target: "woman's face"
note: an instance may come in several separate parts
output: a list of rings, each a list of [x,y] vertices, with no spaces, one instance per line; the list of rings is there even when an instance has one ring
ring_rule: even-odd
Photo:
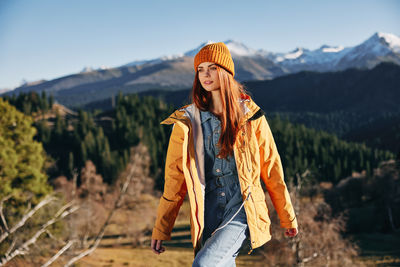
[[[219,90],[220,88],[220,82],[216,64],[212,62],[204,62],[200,64],[199,63],[198,69],[197,67],[199,80],[203,88],[207,91],[212,91]]]

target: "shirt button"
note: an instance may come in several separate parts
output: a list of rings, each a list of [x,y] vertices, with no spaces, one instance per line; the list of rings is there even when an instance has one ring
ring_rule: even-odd
[[[225,192],[223,192],[222,191],[221,196],[225,196]]]
[[[220,169],[216,169],[216,172],[220,173],[218,172],[222,171]]]

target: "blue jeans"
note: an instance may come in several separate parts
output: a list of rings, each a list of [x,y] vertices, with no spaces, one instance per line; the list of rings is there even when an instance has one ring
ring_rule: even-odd
[[[236,266],[235,261],[241,247],[249,235],[245,211],[243,206],[242,211],[238,213],[234,220],[232,221],[223,228],[217,231],[207,239],[204,245],[196,255],[192,267],[225,267]]]

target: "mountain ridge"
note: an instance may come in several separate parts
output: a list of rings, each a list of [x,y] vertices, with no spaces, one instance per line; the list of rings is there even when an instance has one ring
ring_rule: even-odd
[[[74,99],[73,105],[84,105],[90,102],[104,99],[116,94],[116,89],[129,93],[141,92],[154,89],[160,89],[171,91],[192,87],[194,75],[193,64],[193,56],[207,41],[193,50],[189,50],[181,55],[170,56],[154,59],[133,64],[129,63],[115,68],[102,68],[91,71],[88,67],[79,73],[69,75],[48,81],[42,81],[38,83],[27,83],[13,90],[2,93],[10,95],[22,92],[35,91],[39,92],[44,91],[49,94],[53,94],[56,100],[65,105],[71,105],[70,98]],[[323,72],[344,70],[350,68],[370,69],[382,62],[392,62],[400,65],[400,42],[400,38],[392,34],[376,33],[359,45],[347,48],[324,45],[314,51],[302,48],[298,48],[286,54],[275,54],[261,49],[257,50],[250,48],[235,40],[226,40],[227,45],[232,51],[237,75],[235,77],[238,81],[268,80],[305,70]],[[74,94],[81,94],[85,97],[78,97]]]

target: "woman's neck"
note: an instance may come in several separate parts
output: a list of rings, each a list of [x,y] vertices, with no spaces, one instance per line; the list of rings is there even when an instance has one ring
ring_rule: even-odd
[[[212,101],[210,109],[211,112],[217,115],[221,115],[222,113],[222,100],[220,90],[215,90],[217,91],[211,91],[212,95]]]

